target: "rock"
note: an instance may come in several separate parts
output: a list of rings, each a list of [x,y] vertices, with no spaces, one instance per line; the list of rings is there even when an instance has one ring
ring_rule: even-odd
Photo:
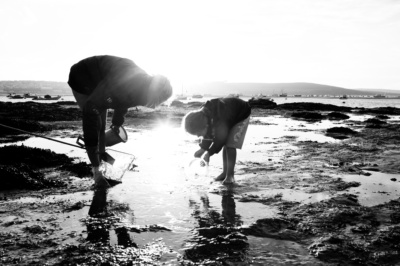
[[[308,120],[321,120],[323,119],[323,115],[319,113],[313,112],[297,112],[292,114],[292,117],[298,118],[302,118]]]
[[[332,112],[328,114],[327,113],[327,117],[330,119],[335,120],[343,120],[351,118],[349,116],[339,112]]]
[[[248,102],[252,108],[270,109],[274,109],[277,105],[275,102],[269,99],[255,98],[253,98],[248,101]]]
[[[350,136],[358,134],[357,132],[349,128],[341,127],[335,127],[327,129],[326,133],[326,137],[327,136],[337,139],[346,139]]]

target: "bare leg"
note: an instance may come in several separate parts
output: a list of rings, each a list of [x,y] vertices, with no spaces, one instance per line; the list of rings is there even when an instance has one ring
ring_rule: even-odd
[[[227,159],[228,161],[227,154],[227,148],[224,146],[222,153],[223,163],[223,171],[219,176],[214,179],[216,181],[222,181],[226,178],[227,168]]]
[[[87,153],[90,161],[93,167],[93,175],[95,182],[95,188],[106,188],[110,187],[110,186],[105,178],[102,173],[100,173],[98,168],[100,165],[101,160],[100,160],[98,151],[103,152],[105,151],[105,138],[104,140],[107,113],[106,109],[101,115],[98,119],[100,120],[97,122],[101,124],[101,128],[99,132],[98,131],[100,145],[92,147],[86,147]],[[74,96],[81,110],[82,110],[88,98],[88,95],[82,94],[72,90]]]
[[[105,134],[106,126],[107,112],[107,108],[106,110],[102,112],[100,116],[101,118],[101,127],[99,133],[99,151],[100,153],[104,153],[105,151]]]
[[[227,147],[226,150],[227,164],[227,168],[226,177],[222,183],[225,184],[231,184],[235,182],[234,177],[234,171],[236,160],[237,153],[236,148],[231,148]]]

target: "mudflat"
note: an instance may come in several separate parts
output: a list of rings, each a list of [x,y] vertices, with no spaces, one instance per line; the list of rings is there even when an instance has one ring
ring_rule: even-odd
[[[367,265],[393,265],[400,262],[399,248],[400,240],[400,151],[400,110],[395,108],[353,108],[311,103],[299,103],[276,105],[256,103],[253,108],[248,132],[243,150],[238,152],[234,185],[226,186],[212,180],[221,170],[221,154],[213,155],[207,176],[186,174],[185,161],[190,159],[197,147],[196,140],[179,133],[182,118],[188,111],[198,108],[201,103],[174,103],[155,110],[141,108],[129,110],[125,123],[129,137],[128,142],[117,147],[137,157],[126,173],[123,182],[105,191],[94,191],[90,168],[82,150],[72,147],[62,152],[50,141],[36,143],[28,132],[68,142],[77,138],[81,133],[81,114],[75,102],[61,102],[52,104],[29,102],[20,103],[0,102],[1,123],[0,139],[0,260],[2,265],[254,265]],[[213,205],[214,201],[220,202],[218,208]],[[283,247],[280,252],[273,245]]]

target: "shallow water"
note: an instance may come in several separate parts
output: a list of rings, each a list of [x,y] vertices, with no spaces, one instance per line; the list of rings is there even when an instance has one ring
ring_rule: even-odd
[[[400,197],[400,174],[389,174],[377,172],[365,171],[371,174],[370,176],[358,175],[346,175],[342,176],[342,179],[347,182],[355,181],[361,184],[359,187],[351,188],[347,191],[350,193],[356,194],[361,205],[368,206],[372,206],[381,204],[389,201],[390,200],[394,200]]]
[[[161,125],[154,130],[150,131],[127,129],[129,140],[126,144],[116,144],[112,149],[136,155],[137,157],[134,163],[137,167],[125,173],[122,184],[116,186],[109,190],[107,200],[127,204],[132,212],[124,217],[124,222],[142,226],[154,224],[165,226],[173,231],[166,232],[131,234],[137,244],[141,245],[157,239],[162,238],[167,247],[182,253],[187,244],[193,236],[193,229],[198,227],[198,217],[205,217],[213,213],[221,215],[226,219],[237,224],[248,225],[261,218],[276,217],[279,210],[259,203],[247,203],[239,202],[232,197],[222,196],[209,191],[222,188],[219,183],[213,183],[211,178],[219,173],[222,161],[219,155],[213,156],[210,163],[208,176],[193,176],[187,174],[187,168],[193,157],[193,153],[198,149],[197,140],[181,132],[179,128],[173,128],[166,125]],[[84,149],[75,148],[45,139],[35,137],[19,143],[28,146],[48,149],[87,161]],[[88,214],[89,205],[82,210],[71,212],[69,216],[63,223],[66,228],[72,228],[79,233],[85,230],[79,220]],[[267,126],[250,126],[247,134],[249,143],[259,140]],[[76,193],[72,196],[76,201],[83,200],[90,202],[93,192],[86,193]],[[270,127],[270,131],[280,130],[269,137],[267,141],[276,138],[287,129],[286,127],[279,129]],[[248,147],[239,152],[237,157],[243,159],[253,151]],[[117,161],[122,160],[124,155],[114,151],[108,151]],[[112,231],[110,237],[112,244],[117,244],[117,235]],[[278,241],[280,245],[290,247],[295,244],[289,241]],[[47,199],[21,198],[20,202],[28,202]],[[65,142],[74,143],[76,139],[57,138]],[[253,242],[264,242],[263,238],[258,240],[252,236]],[[65,198],[69,196],[49,197],[54,200],[58,197]],[[250,155],[251,160],[257,160],[256,156]],[[272,243],[277,240],[268,239],[267,243]],[[279,256],[286,256],[285,252]]]
[[[142,226],[155,224],[167,227],[173,231],[136,233],[130,233],[134,242],[140,246],[161,238],[167,247],[182,254],[193,238],[193,229],[199,228],[199,217],[207,217],[214,213],[235,224],[249,225],[259,219],[277,217],[279,211],[273,207],[254,202],[238,202],[231,193],[222,195],[211,192],[223,188],[219,183],[212,182],[212,178],[219,174],[222,163],[220,155],[213,156],[210,163],[208,175],[188,175],[187,167],[193,158],[193,154],[198,148],[196,139],[181,132],[181,128],[171,127],[167,124],[161,124],[152,131],[126,127],[129,141],[124,144],[118,144],[112,147],[114,151],[109,150],[110,155],[118,160],[114,167],[118,168],[119,162],[125,160],[124,155],[115,150],[135,155],[134,164],[138,166],[132,171],[124,172],[123,183],[110,189],[107,195],[107,200],[126,204],[129,208],[128,212],[120,214],[124,223]],[[269,117],[252,117],[252,121],[260,121],[260,124],[251,124],[248,130],[244,147],[238,153],[238,160],[250,160],[254,162],[265,162],[269,159],[280,160],[288,152],[297,148],[286,142],[282,137],[300,140],[326,141],[337,142],[338,140],[326,137],[323,133],[325,129],[334,126],[338,122],[327,121],[309,123],[276,116]],[[250,236],[247,241],[250,245],[249,256],[255,265],[318,265],[318,261],[308,254],[307,250],[292,241],[284,241]],[[381,203],[400,196],[399,181],[390,181],[393,176],[373,172],[370,177],[360,176],[343,176],[344,181],[360,181],[362,186],[350,189],[351,193],[357,194],[361,203],[369,206]],[[88,201],[88,207],[63,215],[62,230],[56,233],[62,235],[72,231],[85,235],[87,232],[80,219],[87,217],[93,195],[91,191],[89,192],[47,197],[42,199],[32,198],[20,198],[20,202],[30,203],[40,200],[56,200],[69,199],[77,201]],[[85,150],[34,137],[18,144],[52,150],[87,162]],[[273,189],[262,194],[272,195],[281,194],[284,200],[299,201],[304,204],[330,198],[329,193],[308,193],[286,189]],[[119,239],[112,229],[109,233],[111,244],[117,244]],[[176,261],[176,254],[164,256],[163,261]],[[65,138],[56,138],[69,143],[75,143],[75,139]],[[264,152],[278,146],[281,148],[272,153]],[[75,240],[66,238],[66,242]]]

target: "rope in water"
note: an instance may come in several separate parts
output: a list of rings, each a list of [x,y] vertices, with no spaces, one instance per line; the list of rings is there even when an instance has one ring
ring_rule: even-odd
[[[84,149],[86,148],[83,146],[77,145],[62,141],[58,140],[48,137],[38,134],[27,131],[9,126],[2,124],[0,124],[0,126],[18,131],[38,137],[53,141],[63,144],[79,148]],[[131,156],[135,156],[133,155],[128,153],[115,150],[111,149],[108,149],[110,150],[121,153],[126,154]]]
[[[51,138],[38,134],[27,131],[20,129],[9,126],[2,124],[0,124],[0,126],[2,126],[11,129],[26,133],[31,135],[39,137],[53,141],[68,145],[75,147],[82,148],[80,149],[85,149],[85,147],[65,142]]]

